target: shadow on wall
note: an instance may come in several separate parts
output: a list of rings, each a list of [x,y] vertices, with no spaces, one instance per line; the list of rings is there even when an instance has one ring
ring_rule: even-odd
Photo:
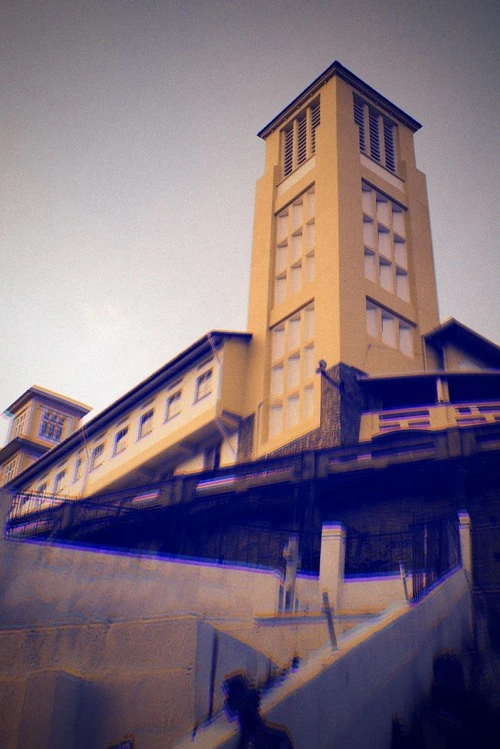
[[[466,679],[462,660],[455,653],[445,653],[435,659],[433,665],[433,678],[431,695],[428,701],[418,710],[410,727],[405,727],[399,716],[394,716],[391,749],[446,749],[451,746],[455,749],[467,749],[474,747],[485,749],[497,749],[500,743],[500,717],[481,685],[474,685],[474,680]],[[466,681],[472,685],[467,689]]]

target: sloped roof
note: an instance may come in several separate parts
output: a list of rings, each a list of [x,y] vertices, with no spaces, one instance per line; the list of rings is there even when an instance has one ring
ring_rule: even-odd
[[[37,385],[34,385],[29,388],[10,405],[5,409],[4,413],[9,414],[14,414],[18,411],[32,398],[39,397],[52,400],[59,404],[69,407],[76,412],[80,412],[81,416],[85,415],[90,412],[91,407],[73,399]]]
[[[484,360],[493,368],[500,368],[500,347],[457,320],[454,318],[450,318],[431,331],[423,336],[427,342],[441,349],[448,344],[454,344],[481,357]]]
[[[280,126],[282,122],[316,92],[332,77],[338,76],[349,84],[357,91],[368,98],[374,103],[382,107],[385,111],[414,132],[421,128],[421,124],[367,84],[336,60],[266,125],[258,132],[258,136],[264,139],[273,131]]]

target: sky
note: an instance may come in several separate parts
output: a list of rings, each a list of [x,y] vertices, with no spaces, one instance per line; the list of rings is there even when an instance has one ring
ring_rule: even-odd
[[[415,137],[417,164],[427,177],[441,320],[452,316],[499,344],[500,288],[498,236],[499,6],[496,0],[480,0],[475,4],[461,0],[335,0],[97,0],[4,0],[0,9],[0,413],[34,383],[91,405],[96,413],[211,329],[246,330],[248,290],[255,183],[264,169],[264,142],[255,134],[336,59],[424,125]],[[7,419],[0,417],[0,445],[5,437]]]

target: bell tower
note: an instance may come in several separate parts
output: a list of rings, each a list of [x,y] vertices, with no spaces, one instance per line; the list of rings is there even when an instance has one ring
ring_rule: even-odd
[[[420,371],[424,369],[421,336],[438,324],[438,309],[425,176],[416,168],[413,137],[421,125],[337,62],[329,68],[258,133],[266,143],[264,175],[257,182],[249,304],[248,328],[253,334],[247,390],[247,412],[254,415],[254,457],[286,449],[296,450],[341,444],[349,440],[341,411],[355,395],[354,383],[358,373],[375,374]]]

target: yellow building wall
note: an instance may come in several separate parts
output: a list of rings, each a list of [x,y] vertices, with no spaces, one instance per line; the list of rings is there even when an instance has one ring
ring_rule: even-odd
[[[424,369],[421,334],[438,324],[437,300],[425,178],[416,168],[412,131],[400,122],[395,129],[397,171],[393,173],[360,152],[358,130],[353,117],[353,87],[338,77],[333,77],[319,90],[321,123],[316,130],[316,152],[283,180],[281,155],[283,130],[319,96],[317,91],[266,137],[265,173],[257,182],[251,273],[248,325],[254,336],[251,344],[245,414],[256,414],[257,454],[263,454],[310,432],[319,425],[319,377],[315,381],[314,415],[272,437],[265,431],[275,399],[271,391],[271,345],[272,329],[308,304],[314,304],[314,359],[324,359],[330,367],[340,362],[372,374],[420,371]],[[375,282],[365,278],[362,181],[404,210],[409,292],[408,301],[382,287],[379,279]],[[303,283],[301,289],[275,304],[275,259],[279,240],[276,229],[277,215],[313,185],[316,197],[315,218],[315,276],[313,282]],[[389,314],[398,330],[397,343],[393,346],[383,343],[380,326],[377,336],[368,335],[366,315],[367,299],[377,306],[380,321]],[[400,325],[410,331],[411,351],[398,350]],[[394,119],[376,104],[380,113]],[[392,267],[395,274],[396,263],[393,257]]]
[[[491,364],[486,360],[476,354],[472,353],[465,349],[451,343],[443,346],[443,351],[444,367],[445,371],[465,371],[469,370],[474,371],[492,369]]]
[[[47,493],[53,493],[57,473],[66,470],[65,479],[58,493],[63,496],[82,497],[128,485],[152,482],[163,472],[175,467],[175,473],[202,470],[205,448],[221,440],[221,465],[229,465],[235,462],[237,449],[237,429],[243,410],[243,394],[246,381],[247,341],[229,338],[214,353],[162,386],[128,411],[124,408],[113,424],[91,439],[86,439],[85,429],[82,433],[83,440],[72,452],[27,486],[22,491],[36,491],[41,484],[47,482]],[[196,399],[197,379],[208,370],[212,371],[211,392],[200,399]],[[181,390],[181,407],[179,413],[167,420],[167,401],[177,390]],[[139,437],[141,416],[154,408],[151,432]],[[127,426],[126,448],[114,455],[116,434]],[[105,444],[99,465],[91,469],[93,451],[99,444]],[[79,453],[84,457],[79,478],[74,475]]]

